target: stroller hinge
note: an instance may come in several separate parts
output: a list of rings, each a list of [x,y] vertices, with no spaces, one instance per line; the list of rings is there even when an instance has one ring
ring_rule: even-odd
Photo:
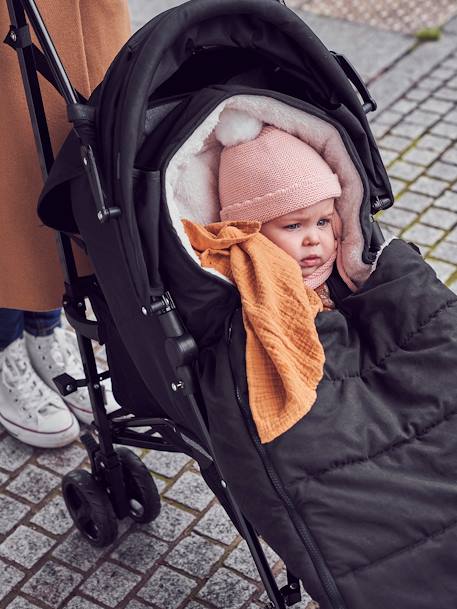
[[[32,45],[32,41],[28,24],[27,24],[19,28],[14,27],[16,26],[10,26],[10,29],[5,39],[4,38],[4,43],[16,50],[21,49],[28,47]]]
[[[119,217],[121,214],[121,209],[117,207],[106,207],[105,202],[105,196],[102,189],[94,154],[91,146],[89,145],[82,144],[80,148],[81,156],[86,173],[97,210],[97,217],[100,222],[103,223],[113,218]]]
[[[280,590],[284,598],[285,602],[288,607],[300,602],[302,597],[301,598],[300,580],[293,575],[288,569],[287,572],[287,585],[283,586]]]
[[[380,211],[385,210],[391,207],[393,203],[392,199],[388,196],[381,196],[377,195],[372,199],[371,204],[371,208],[373,215]]]

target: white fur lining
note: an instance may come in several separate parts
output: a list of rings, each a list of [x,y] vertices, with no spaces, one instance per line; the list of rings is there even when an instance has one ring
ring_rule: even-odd
[[[214,132],[223,109],[227,107],[244,111],[250,115],[300,138],[315,149],[326,161],[339,178],[343,194],[336,200],[336,209],[341,219],[342,231],[337,261],[338,269],[344,281],[353,290],[362,285],[372,271],[372,266],[362,262],[363,240],[359,217],[364,192],[361,178],[351,159],[337,130],[327,122],[272,98],[252,95],[236,95],[222,102],[197,128],[171,159],[165,175],[165,189],[169,211],[174,226],[188,254],[200,265],[199,261],[183,228],[181,217],[202,224],[206,224],[220,221],[218,195],[218,176],[219,160],[222,146],[216,139]],[[204,269],[209,272],[227,279],[212,269]]]

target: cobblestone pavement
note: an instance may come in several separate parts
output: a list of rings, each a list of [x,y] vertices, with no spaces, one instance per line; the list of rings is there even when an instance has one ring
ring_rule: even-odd
[[[123,520],[117,542],[103,550],[96,550],[83,541],[74,528],[65,510],[60,492],[61,475],[75,468],[88,466],[82,446],[78,442],[63,449],[50,451],[33,449],[17,442],[0,429],[0,609],[185,609],[257,609],[266,598],[246,547],[199,475],[194,463],[184,455],[137,451],[152,472],[162,496],[162,512],[154,523],[143,527]],[[382,107],[371,121],[397,197],[396,205],[382,215],[384,231],[416,242],[441,279],[457,292],[457,23],[448,23],[445,40],[412,48],[372,83]],[[276,574],[284,580],[283,567],[274,552],[266,552]],[[139,24],[143,16],[140,0],[136,0],[134,17]],[[300,608],[312,609],[306,598]]]

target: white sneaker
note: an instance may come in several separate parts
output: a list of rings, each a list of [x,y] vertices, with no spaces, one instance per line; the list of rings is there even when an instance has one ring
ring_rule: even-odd
[[[51,335],[37,337],[25,332],[26,343],[31,362],[36,372],[51,389],[56,387],[52,379],[61,374],[66,373],[76,379],[83,379],[85,375],[80,356],[76,336],[73,331],[58,327],[56,327]],[[76,391],[63,398],[78,419],[82,422],[89,424],[93,421],[93,413],[87,387],[81,387]],[[108,387],[104,386],[106,402],[105,406],[107,414],[121,407],[115,402],[110,383]]]
[[[58,394],[50,389],[40,378],[33,369],[26,349],[24,338],[20,337],[0,352],[0,421],[10,434],[25,443],[34,446],[46,448],[52,448],[64,446],[74,441],[79,436],[79,426],[77,421]]]

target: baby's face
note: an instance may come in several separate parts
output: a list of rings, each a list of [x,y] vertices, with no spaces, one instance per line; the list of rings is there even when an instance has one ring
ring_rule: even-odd
[[[300,265],[303,278],[307,277],[329,260],[335,251],[337,246],[332,226],[332,217],[334,213],[334,199],[327,199],[309,207],[298,210],[264,223],[260,232],[295,259]]]

